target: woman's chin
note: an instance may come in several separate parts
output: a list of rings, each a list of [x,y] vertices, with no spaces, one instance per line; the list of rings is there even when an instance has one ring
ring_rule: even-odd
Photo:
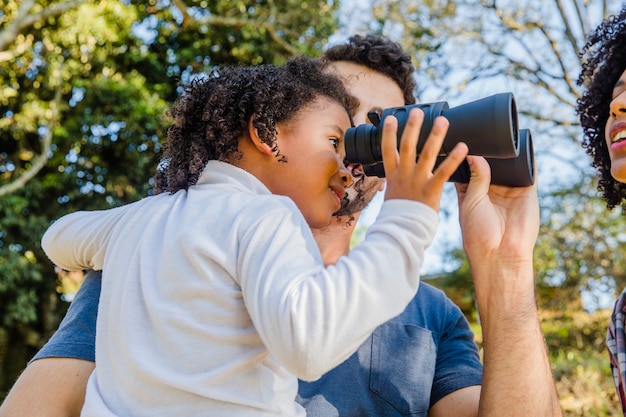
[[[616,163],[618,164],[613,163],[611,169],[611,174],[613,178],[617,181],[621,183],[626,183],[626,161],[620,161],[620,163]]]

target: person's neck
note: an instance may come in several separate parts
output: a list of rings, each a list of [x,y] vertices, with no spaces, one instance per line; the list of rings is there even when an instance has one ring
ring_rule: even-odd
[[[340,257],[348,254],[350,250],[350,244],[352,235],[359,217],[361,213],[356,213],[353,220],[348,223],[348,216],[332,217],[330,226],[320,229],[313,229],[312,231],[320,249],[325,265],[332,265],[336,263]]]

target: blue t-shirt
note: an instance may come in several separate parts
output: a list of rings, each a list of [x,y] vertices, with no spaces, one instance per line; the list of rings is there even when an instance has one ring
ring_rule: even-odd
[[[482,366],[469,324],[458,307],[448,299],[442,291],[422,282],[417,295],[402,314],[379,327],[350,358],[315,382],[300,382],[297,400],[307,409],[307,415],[311,417],[392,416],[426,416],[430,407],[443,397],[461,388],[482,384]],[[66,357],[95,361],[95,340],[97,309],[100,292],[100,273],[89,272],[57,331],[32,360],[53,357]]]
[[[482,368],[473,334],[466,319],[460,310],[442,291],[422,282],[416,296],[401,315],[378,327],[360,348],[343,363],[314,382],[299,382],[298,402],[305,406],[309,417],[404,416],[427,416],[429,408],[446,395],[465,387],[482,384]]]

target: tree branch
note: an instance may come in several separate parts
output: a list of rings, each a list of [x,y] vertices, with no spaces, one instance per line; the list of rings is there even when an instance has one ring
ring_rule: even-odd
[[[37,174],[46,164],[48,160],[48,155],[52,141],[53,131],[57,123],[59,115],[59,111],[58,108],[62,98],[62,83],[59,83],[56,89],[54,100],[50,102],[51,112],[52,112],[46,132],[41,139],[40,152],[38,155],[31,159],[31,166],[13,181],[0,187],[0,197],[15,191],[21,188]]]
[[[0,51],[6,50],[11,43],[15,40],[20,33],[37,22],[43,21],[49,17],[59,15],[78,6],[83,3],[90,0],[69,0],[63,3],[56,4],[43,9],[41,12],[30,14],[31,11],[35,4],[35,0],[23,0],[20,6],[16,17],[12,21],[7,28],[0,32]]]
[[[577,39],[574,35],[571,29],[570,20],[565,13],[562,2],[561,0],[555,0],[555,2],[559,11],[560,17],[561,15],[561,20],[565,27],[565,35],[573,49],[576,54],[581,48],[583,46],[578,44]]]
[[[298,55],[300,51],[280,37],[277,30],[270,23],[239,18],[235,18],[216,16],[211,16],[201,19],[197,18],[189,11],[189,7],[185,4],[183,0],[173,0],[173,4],[177,7],[183,16],[183,25],[193,25],[198,26],[202,25],[215,26],[223,26],[237,28],[251,26],[255,28],[265,30],[273,41],[275,43],[286,52],[291,55]]]

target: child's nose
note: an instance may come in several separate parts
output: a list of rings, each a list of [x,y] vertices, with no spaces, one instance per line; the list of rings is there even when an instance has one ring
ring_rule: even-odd
[[[340,168],[340,170],[339,174],[344,187],[349,187],[352,183],[353,181],[350,172],[347,167],[346,167],[342,164]]]

